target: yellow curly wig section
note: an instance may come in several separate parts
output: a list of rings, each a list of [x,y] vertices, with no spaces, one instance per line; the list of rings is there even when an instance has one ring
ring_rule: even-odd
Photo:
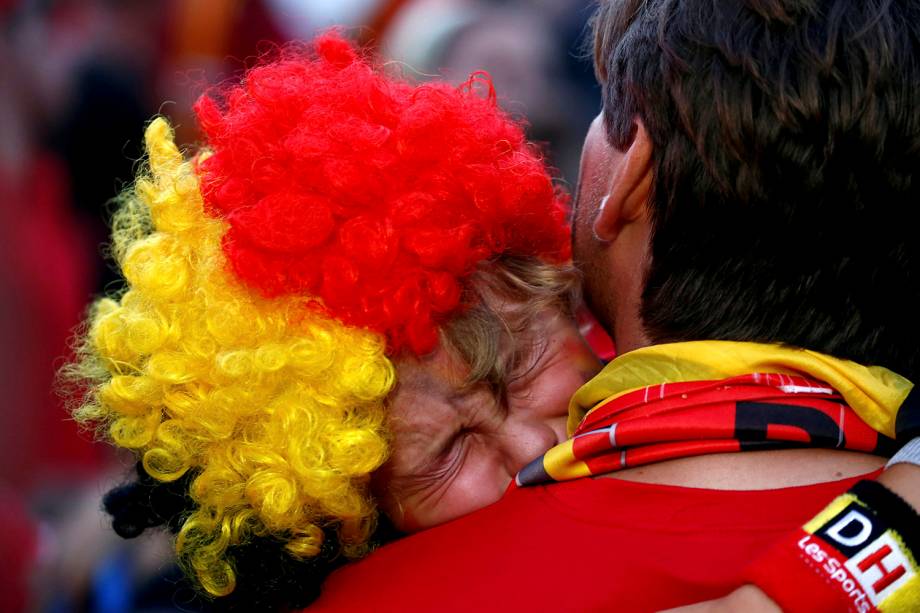
[[[175,145],[170,125],[159,117],[145,131],[150,170],[143,172],[116,214],[113,233],[114,253],[128,284],[119,299],[104,298],[94,303],[76,371],[92,384],[86,401],[74,414],[81,423],[100,427],[115,445],[136,451],[149,475],[163,482],[177,479],[190,470],[199,472],[189,489],[197,509],[185,519],[176,541],[177,556],[207,592],[218,597],[234,590],[236,576],[226,548],[258,535],[282,539],[291,555],[303,558],[318,554],[325,526],[337,527],[346,555],[359,555],[377,516],[367,490],[367,476],[384,462],[388,452],[383,401],[395,383],[394,367],[385,355],[385,338],[369,331],[347,327],[322,312],[311,297],[266,299],[240,285],[230,272],[220,245],[227,224],[205,213],[193,162],[185,159]]]

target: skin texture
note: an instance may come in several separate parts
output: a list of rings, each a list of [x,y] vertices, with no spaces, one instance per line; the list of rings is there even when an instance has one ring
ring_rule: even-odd
[[[879,477],[878,481],[896,493],[907,502],[916,509],[920,510],[920,466],[904,463],[900,463],[895,465],[888,469]]]
[[[580,336],[574,322],[555,312],[544,312],[533,329],[531,357],[511,377],[504,402],[483,384],[464,386],[465,368],[458,358],[442,347],[420,359],[407,357],[396,361],[399,383],[390,403],[393,456],[375,476],[374,485],[380,507],[401,531],[412,532],[442,523],[489,505],[500,498],[519,469],[567,436],[565,429],[569,399],[576,389],[597,373],[601,365]]]
[[[752,585],[744,585],[723,598],[668,610],[662,613],[727,613],[731,612],[758,613],[781,613],[780,607],[758,588]]]
[[[648,256],[651,229],[645,204],[652,184],[651,146],[644,128],[638,127],[632,145],[625,151],[618,151],[607,142],[602,115],[598,115],[590,126],[583,149],[578,189],[574,206],[573,235],[573,254],[576,264],[584,275],[586,300],[597,318],[612,335],[620,354],[649,344],[641,325],[639,308]]]

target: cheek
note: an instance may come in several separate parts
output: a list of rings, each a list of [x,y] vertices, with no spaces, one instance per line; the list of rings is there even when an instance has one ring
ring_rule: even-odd
[[[593,226],[602,200],[609,191],[616,161],[618,157],[607,143],[604,133],[602,116],[600,114],[592,123],[583,148],[579,179],[576,215],[573,224],[573,257],[576,264],[582,271],[585,279],[586,299],[599,310],[602,305],[596,304],[597,300],[604,297],[603,291],[609,279],[607,256],[607,244],[595,239]]]
[[[541,378],[538,385],[540,397],[546,399],[546,406],[553,415],[566,415],[571,397],[577,390],[600,371],[602,364],[581,338],[574,336],[562,342],[559,351],[559,356]]]
[[[574,223],[575,245],[581,251],[593,242],[593,224],[599,206],[609,187],[610,166],[609,151],[603,133],[601,117],[599,115],[593,122],[586,137],[581,156]]]
[[[504,493],[510,483],[510,478],[495,451],[487,446],[487,441],[483,440],[470,449],[464,461],[453,476],[438,484],[433,484],[426,491],[402,498],[393,497],[385,504],[381,502],[381,508],[390,518],[398,529],[410,533],[427,529],[481,509],[497,501]]]
[[[570,373],[581,381],[579,386],[595,376],[602,368],[602,363],[588,345],[587,341],[581,336],[579,332],[575,331],[571,337],[565,340],[563,344],[562,351],[568,365]]]
[[[572,226],[572,240],[573,258],[575,263],[583,266],[598,260],[599,248],[598,242],[594,238],[593,231],[593,219],[592,211],[587,208],[585,204],[580,204],[578,209],[575,213]]]

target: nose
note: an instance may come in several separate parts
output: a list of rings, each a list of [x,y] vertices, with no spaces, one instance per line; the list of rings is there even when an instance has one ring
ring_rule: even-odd
[[[520,469],[561,441],[560,432],[564,432],[564,419],[554,420],[508,420],[504,425],[501,442],[501,449],[505,467],[512,478]],[[558,420],[559,424],[551,423]]]

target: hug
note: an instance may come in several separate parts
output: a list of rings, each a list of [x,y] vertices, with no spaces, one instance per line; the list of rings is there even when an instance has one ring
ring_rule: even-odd
[[[251,69],[240,83],[202,97],[195,108],[206,140],[190,157],[179,152],[162,118],[147,128],[148,168],[123,198],[113,231],[114,252],[126,280],[125,290],[94,304],[79,360],[68,372],[86,383],[87,396],[75,416],[138,457],[138,478],[105,498],[116,531],[129,538],[158,525],[174,531],[179,564],[218,607],[291,610],[316,602],[316,610],[657,610],[721,597],[791,610],[910,610],[920,603],[917,559],[918,409],[912,382],[919,378],[917,249],[909,210],[920,194],[920,8],[914,2],[626,0],[602,3],[594,20],[595,64],[605,106],[587,134],[575,202],[571,205],[518,122],[498,109],[488,78],[474,75],[464,87],[413,84],[331,32]],[[574,322],[583,301],[615,341],[618,356],[605,366],[592,355]],[[825,576],[797,546],[810,537],[847,572]],[[846,530],[853,512],[869,527],[862,541]]]

